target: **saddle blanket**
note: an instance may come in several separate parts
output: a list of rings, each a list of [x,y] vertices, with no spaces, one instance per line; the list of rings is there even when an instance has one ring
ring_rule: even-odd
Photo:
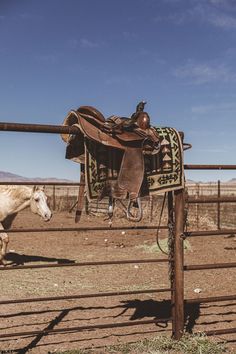
[[[153,195],[184,188],[183,148],[181,138],[179,134],[175,129],[167,127],[155,127],[160,139],[161,148],[159,153],[154,155],[144,155],[145,170],[143,182],[141,189],[141,196]],[[98,143],[89,139],[85,139],[85,171],[87,196],[90,201],[96,199],[101,198],[101,194],[108,185],[116,182],[120,168],[123,155],[121,150],[112,148]]]

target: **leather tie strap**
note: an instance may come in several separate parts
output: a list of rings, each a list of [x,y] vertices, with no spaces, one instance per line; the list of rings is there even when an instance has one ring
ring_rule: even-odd
[[[76,211],[75,216],[75,223],[78,223],[80,220],[83,208],[84,203],[84,199],[85,183],[85,169],[84,164],[81,164],[80,179],[80,183],[78,195],[78,199]]]

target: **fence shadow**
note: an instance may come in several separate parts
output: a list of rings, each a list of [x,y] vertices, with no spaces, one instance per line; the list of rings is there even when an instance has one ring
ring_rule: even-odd
[[[24,265],[25,263],[38,262],[53,262],[58,264],[69,263],[75,263],[75,260],[60,258],[48,257],[33,255],[29,255],[21,254],[13,252],[10,252],[6,254],[5,259],[7,261],[12,265],[18,266],[19,265]]]
[[[151,300],[142,300],[136,299],[134,300],[126,301],[122,301],[123,305],[122,304],[123,309],[116,317],[121,316],[130,309],[134,310],[133,314],[130,316],[130,320],[140,320],[146,317],[151,317],[157,320],[157,326],[163,327],[167,327],[168,323],[168,318],[170,318],[172,314],[171,313],[171,307],[172,309],[171,301],[169,300],[158,301],[150,299]],[[185,320],[185,328],[188,333],[192,333],[197,320],[200,315],[200,304],[185,304],[184,310]]]

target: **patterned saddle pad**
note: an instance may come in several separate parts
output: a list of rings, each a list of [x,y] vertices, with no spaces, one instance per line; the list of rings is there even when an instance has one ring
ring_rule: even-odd
[[[141,196],[146,196],[184,188],[183,152],[181,138],[179,134],[175,129],[167,127],[154,127],[159,135],[161,146],[160,153],[153,155],[144,155],[145,170],[144,177],[141,189]],[[88,139],[85,139],[85,172],[87,196],[89,201],[100,198],[106,186],[116,182],[120,168],[123,155],[121,150],[109,147]]]

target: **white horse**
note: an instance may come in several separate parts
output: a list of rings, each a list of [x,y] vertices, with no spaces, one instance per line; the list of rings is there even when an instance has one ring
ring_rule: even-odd
[[[44,192],[44,187],[32,187],[28,186],[16,185],[2,185],[0,188],[0,229],[4,231],[4,223],[7,219],[11,219],[10,221],[11,223],[17,213],[26,208],[30,206],[32,212],[41,216],[45,221],[49,221],[51,219],[52,213],[47,204],[47,197]],[[6,254],[9,241],[9,236],[5,233],[0,233],[0,264],[4,264],[4,258]],[[9,228],[10,224],[6,227]]]

